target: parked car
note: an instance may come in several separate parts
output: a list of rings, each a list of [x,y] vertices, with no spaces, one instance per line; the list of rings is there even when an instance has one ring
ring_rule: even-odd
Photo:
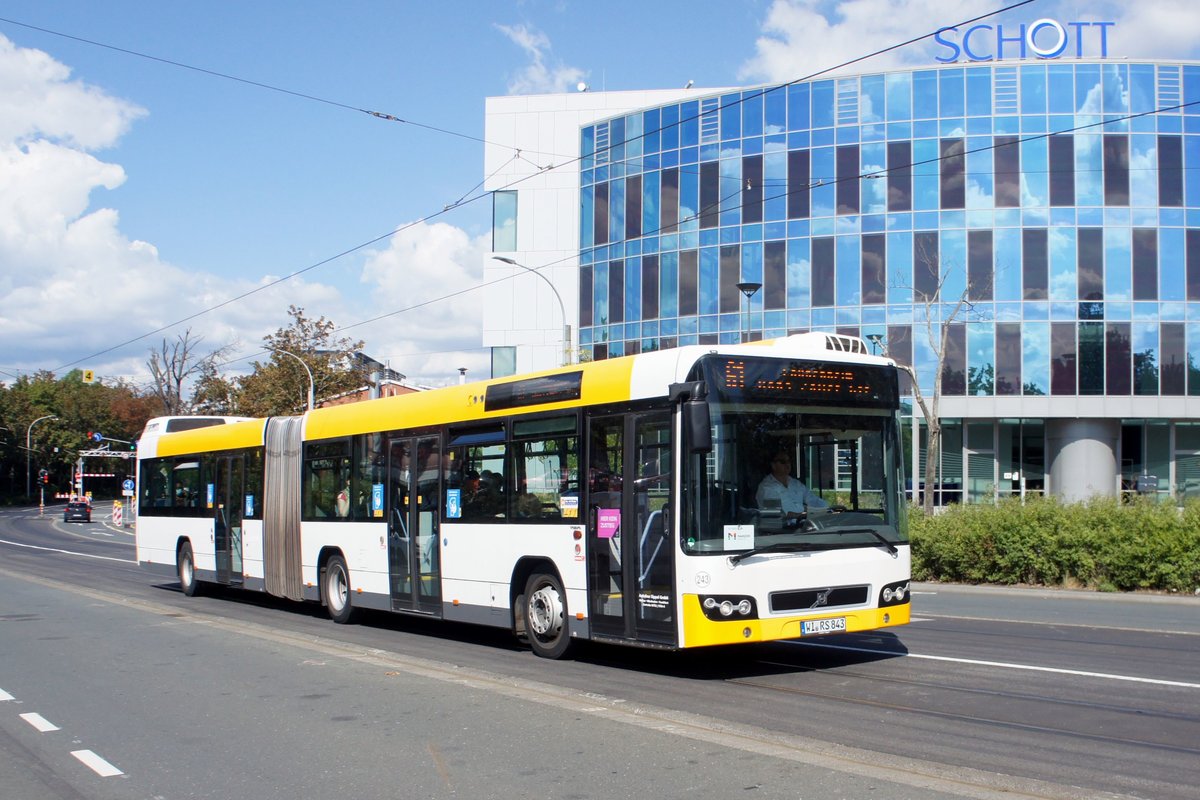
[[[88,504],[81,502],[72,502],[67,505],[64,510],[64,522],[78,521],[87,522],[91,522],[91,509]]]

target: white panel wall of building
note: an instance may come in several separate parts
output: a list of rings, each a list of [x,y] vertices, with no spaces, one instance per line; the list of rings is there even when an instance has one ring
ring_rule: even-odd
[[[517,192],[517,250],[488,252],[485,257],[483,280],[486,294],[483,316],[483,345],[487,347],[516,346],[516,371],[520,373],[559,366],[563,356],[563,315],[553,289],[560,295],[572,337],[568,347],[572,359],[576,356],[578,317],[578,287],[580,152],[580,128],[597,120],[691,96],[699,97],[722,89],[687,89],[619,92],[580,92],[567,94],[491,97],[485,103],[485,189],[490,191],[513,190]],[[517,267],[494,260],[493,255],[510,258],[546,277],[546,281]]]

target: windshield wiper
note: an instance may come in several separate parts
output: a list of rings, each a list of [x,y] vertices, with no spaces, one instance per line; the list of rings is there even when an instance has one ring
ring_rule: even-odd
[[[781,542],[750,549],[729,557],[730,563],[735,564],[748,557],[759,554],[775,552],[796,552],[817,549],[821,546],[811,542]]]
[[[866,527],[850,528],[840,528],[836,526],[832,526],[827,528],[822,529],[821,533],[844,534],[860,534],[864,533],[869,534],[882,543],[893,556],[898,555],[898,550],[892,542],[873,528]]]

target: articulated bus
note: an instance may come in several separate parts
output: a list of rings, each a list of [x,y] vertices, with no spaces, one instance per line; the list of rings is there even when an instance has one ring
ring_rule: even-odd
[[[178,578],[186,595],[215,583],[323,604],[336,622],[348,622],[357,609],[376,609],[511,629],[541,657],[560,658],[579,640],[671,649],[779,640],[900,625],[909,621],[910,554],[906,526],[897,369],[890,360],[868,354],[861,339],[820,332],[727,347],[689,346],[309,411],[300,417],[152,419],[138,444],[137,559],[142,566]],[[775,457],[818,498],[798,513],[756,498]]]

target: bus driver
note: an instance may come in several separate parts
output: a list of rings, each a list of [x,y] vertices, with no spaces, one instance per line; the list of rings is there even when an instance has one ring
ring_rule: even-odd
[[[827,509],[829,504],[797,478],[791,477],[791,459],[788,451],[780,450],[773,455],[770,464],[770,471],[761,481],[756,493],[756,501],[760,510],[777,509],[781,511],[784,524],[788,524],[805,516],[810,509]]]

